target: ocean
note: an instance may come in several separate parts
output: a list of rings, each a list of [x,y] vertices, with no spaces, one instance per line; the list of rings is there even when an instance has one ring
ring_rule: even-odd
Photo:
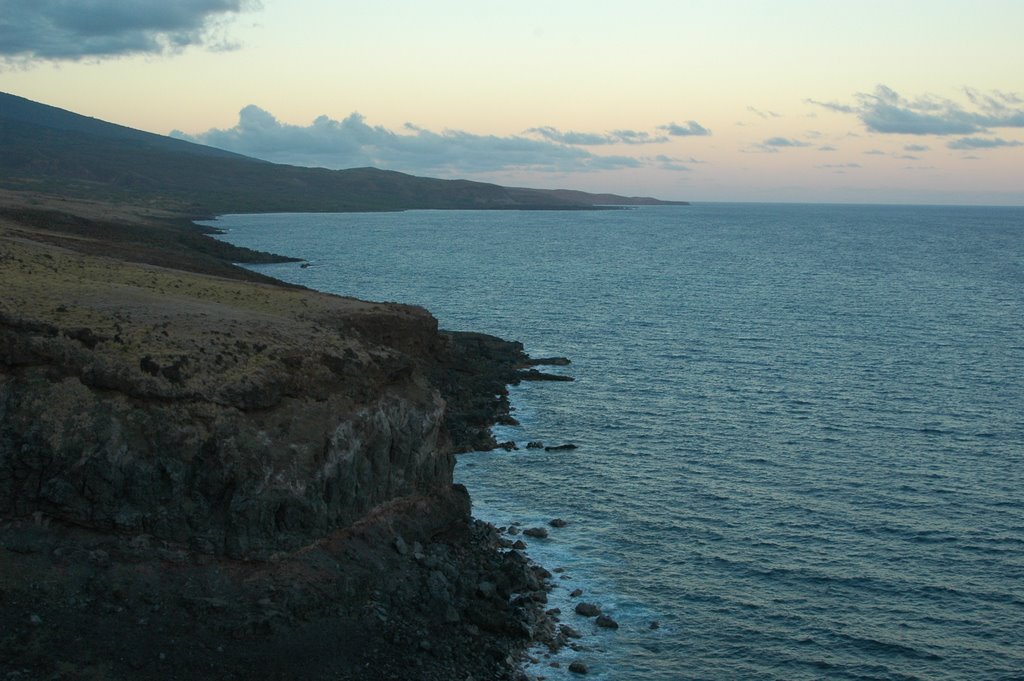
[[[231,243],[306,258],[309,268],[295,263],[254,267],[265,274],[328,292],[426,306],[447,329],[480,331],[522,341],[531,356],[568,355],[573,383],[525,383],[510,390],[519,426],[497,428],[498,440],[514,439],[522,449],[461,455],[455,476],[469,488],[477,516],[500,525],[539,526],[558,516],[570,524],[528,544],[531,557],[556,572],[550,605],[584,635],[582,651],[565,650],[549,659],[538,649],[531,673],[568,680],[568,662],[582,659],[595,679],[655,681],[685,679],[1024,679],[1024,208],[749,204],[699,204],[586,212],[424,211],[370,214],[231,215],[212,221]],[[606,631],[571,611],[578,599],[597,603],[621,625]],[[571,451],[525,450],[530,440],[579,446]]]

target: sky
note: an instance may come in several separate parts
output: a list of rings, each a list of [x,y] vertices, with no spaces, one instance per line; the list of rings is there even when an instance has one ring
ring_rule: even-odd
[[[1021,0],[753,1],[558,0],[506,2],[439,0],[354,3],[329,0],[0,0],[0,90],[123,125],[195,141],[277,162],[333,168],[372,166],[435,177],[472,179],[516,186],[578,189],[681,200],[1024,205],[1024,4]]]

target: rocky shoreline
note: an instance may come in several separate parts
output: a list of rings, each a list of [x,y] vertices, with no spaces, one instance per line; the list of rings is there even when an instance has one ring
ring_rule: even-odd
[[[534,370],[537,364],[565,364],[564,357],[530,361],[519,344],[480,334],[441,332],[428,312],[409,306],[367,303],[283,286],[226,266],[206,246],[196,248],[161,221],[158,239],[149,220],[94,203],[38,207],[35,196],[32,211],[19,204],[0,212],[0,502],[0,670],[6,679],[520,679],[519,660],[531,640],[557,647],[566,640],[544,607],[551,574],[531,561],[494,527],[471,519],[468,493],[451,481],[455,452],[494,448],[490,425],[511,422],[506,386],[519,380],[566,380]],[[184,242],[168,263],[162,254]],[[123,235],[146,234],[127,246]]]

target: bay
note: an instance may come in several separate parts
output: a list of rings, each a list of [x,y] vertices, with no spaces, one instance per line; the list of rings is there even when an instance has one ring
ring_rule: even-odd
[[[529,554],[556,573],[552,601],[585,636],[583,653],[566,650],[531,669],[550,678],[569,678],[568,661],[583,658],[595,679],[1011,679],[1024,677],[1024,390],[1024,208],[699,204],[590,212],[417,211],[374,214],[227,215],[213,222],[232,243],[307,259],[310,265],[266,265],[254,269],[304,286],[361,298],[423,305],[449,329],[480,331],[522,341],[533,356],[567,355],[574,383],[524,384],[511,391],[520,427],[499,429],[499,439],[578,444],[572,452],[475,453],[461,456],[456,477],[470,488],[476,515],[499,524],[542,524],[557,515],[571,524],[530,545]],[[619,621],[619,631],[601,630],[571,613],[575,587]]]

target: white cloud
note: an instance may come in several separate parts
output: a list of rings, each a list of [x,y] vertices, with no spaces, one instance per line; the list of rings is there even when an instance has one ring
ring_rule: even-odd
[[[747,151],[770,153],[778,153],[781,149],[790,148],[799,148],[812,146],[811,144],[797,139],[777,136],[764,139],[762,142],[752,145]]]
[[[173,130],[172,136],[275,162],[336,169],[369,166],[448,177],[457,177],[497,171],[526,170],[534,172],[579,172],[642,167],[666,167],[664,160],[620,155],[598,155],[580,148],[588,140],[584,136],[573,143],[558,141],[559,135],[585,135],[581,133],[560,133],[552,128],[535,128],[530,130],[540,137],[482,135],[456,130],[433,131],[408,123],[398,132],[379,126],[369,125],[361,114],[353,113],[340,121],[322,115],[306,126],[282,123],[270,113],[254,105],[241,109],[238,123],[232,128],[211,130],[193,135]]]
[[[762,144],[769,147],[802,147],[811,146],[807,143],[794,139],[782,137],[771,137],[764,140]]]
[[[624,129],[616,130],[606,133],[592,133],[572,131],[562,131],[550,126],[529,128],[526,133],[536,135],[552,142],[576,146],[595,146],[617,144],[651,144],[668,142],[668,138],[663,135],[653,135],[647,132]]]
[[[748,106],[747,110],[753,113],[762,119],[779,118],[783,116],[776,112],[768,110],[768,111],[758,109],[752,106]]]
[[[942,135],[967,135],[982,132],[995,128],[1024,128],[1024,102],[1016,94],[997,91],[984,94],[968,88],[964,90],[970,107],[946,98],[925,95],[912,100],[905,98],[892,89],[880,84],[873,93],[858,93],[854,95],[855,104],[818,101],[809,98],[807,102],[839,113],[856,115],[869,131],[886,134]]]
[[[5,0],[0,5],[0,58],[8,61],[61,60],[77,60],[85,58],[105,58],[133,54],[167,54],[192,46],[203,46],[213,49],[225,49],[231,46],[224,32],[225,23],[233,15],[259,6],[256,0]]]
[[[988,149],[1006,147],[1017,147],[1024,146],[1024,143],[1014,140],[1007,140],[1000,138],[976,138],[965,137],[947,143],[948,149],[961,150],[971,150]]]
[[[685,125],[680,125],[673,122],[658,127],[659,130],[665,131],[668,135],[675,136],[709,136],[712,134],[710,130],[701,125],[697,121],[691,120]]]
[[[689,166],[685,165],[686,161],[665,155],[658,155],[653,158],[654,164],[659,168],[665,170],[688,172],[692,170]],[[692,162],[701,163],[692,158],[688,162]]]

